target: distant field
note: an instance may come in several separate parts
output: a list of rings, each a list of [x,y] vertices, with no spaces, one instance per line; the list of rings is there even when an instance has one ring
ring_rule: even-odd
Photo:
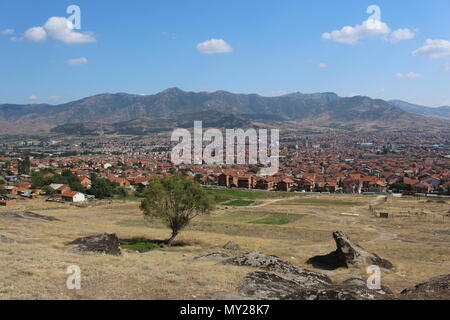
[[[337,199],[328,200],[324,199],[306,198],[304,199],[300,199],[290,200],[280,203],[283,205],[297,205],[299,206],[304,205],[325,206],[356,206],[361,204],[361,202],[352,201]]]
[[[207,192],[212,195],[216,203],[221,203],[232,200],[241,199],[255,199],[253,200],[262,199],[266,199],[287,198],[294,197],[299,195],[298,193],[276,192],[268,192],[264,191],[252,190],[247,191],[245,190],[231,189],[227,189],[208,189]]]

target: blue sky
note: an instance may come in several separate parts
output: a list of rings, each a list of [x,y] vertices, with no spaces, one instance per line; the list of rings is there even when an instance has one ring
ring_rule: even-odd
[[[138,94],[152,94],[173,86],[190,91],[208,91],[223,90],[242,93],[257,93],[268,96],[299,91],[304,93],[333,91],[344,97],[359,94],[384,99],[398,99],[434,106],[450,104],[450,0],[382,1],[346,0],[311,1],[289,0],[275,1],[263,0],[227,1],[205,0],[163,0],[106,1],[102,0],[70,1],[43,1],[0,0],[0,103],[61,103],[100,93],[124,92]],[[70,15],[65,11],[70,4],[81,8],[81,30],[72,29],[63,23]],[[367,13],[369,5],[377,5],[381,10],[381,21]]]

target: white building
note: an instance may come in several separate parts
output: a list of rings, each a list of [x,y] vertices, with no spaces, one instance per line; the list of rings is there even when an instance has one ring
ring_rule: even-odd
[[[61,197],[64,201],[69,202],[77,203],[86,201],[86,197],[84,193],[73,191],[69,191],[71,192],[66,192],[61,195]]]

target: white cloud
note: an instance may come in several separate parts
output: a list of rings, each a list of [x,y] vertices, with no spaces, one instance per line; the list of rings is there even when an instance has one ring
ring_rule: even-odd
[[[405,40],[409,40],[414,38],[415,37],[415,33],[409,29],[407,28],[403,28],[405,29],[399,29],[391,33],[389,40],[390,42],[395,43]]]
[[[447,57],[450,57],[450,41],[441,39],[427,39],[424,45],[413,52],[413,55],[425,57],[431,59],[439,59]]]
[[[360,40],[380,35],[388,35],[391,31],[387,24],[379,20],[372,19],[368,19],[361,24],[354,26],[345,26],[340,30],[336,30],[328,32],[322,34],[322,39],[335,41],[336,42],[353,45],[357,44]]]
[[[61,17],[50,17],[44,25],[44,27],[48,34],[55,39],[63,42],[69,44],[84,43],[95,42],[96,41],[92,34],[88,33],[81,33],[73,31],[74,29],[72,22],[65,18]]]
[[[423,74],[412,72],[410,72],[405,74],[399,73],[398,73],[394,76],[398,79],[406,79],[404,78],[410,79],[414,79],[423,78],[424,76]]]
[[[56,40],[63,42],[67,44],[74,44],[95,42],[96,40],[94,36],[90,33],[82,33],[74,31],[74,26],[71,21],[63,17],[50,17],[47,21],[43,26],[30,28],[25,33],[25,38],[32,41],[44,41],[49,36]]]
[[[26,39],[31,41],[38,42],[46,40],[47,36],[47,33],[44,28],[40,27],[32,27],[25,32],[25,37]]]
[[[3,35],[10,35],[14,33],[14,30],[12,29],[7,29],[0,31],[0,34]]]
[[[324,68],[328,67],[328,65],[324,63],[320,63],[319,66],[320,68]]]
[[[86,64],[88,63],[88,59],[84,57],[80,57],[80,58],[71,59],[67,61],[67,64],[72,65],[81,65]]]
[[[197,50],[202,53],[207,54],[213,54],[228,53],[233,51],[233,49],[225,40],[221,39],[211,39],[197,45]]]
[[[322,34],[322,39],[352,45],[358,44],[361,40],[377,36],[382,36],[386,40],[395,43],[405,40],[409,40],[415,38],[415,33],[407,28],[398,29],[392,32],[388,25],[384,22],[377,19],[370,18],[365,21],[353,27],[351,26],[346,26],[339,30],[335,30],[330,32],[326,32]]]
[[[32,95],[27,99],[32,100],[36,100],[39,98],[35,95]]]

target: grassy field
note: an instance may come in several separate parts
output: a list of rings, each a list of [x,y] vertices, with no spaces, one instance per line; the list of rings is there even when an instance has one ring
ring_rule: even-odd
[[[251,200],[246,200],[240,199],[238,200],[233,200],[223,203],[224,205],[229,206],[249,206],[255,203]]]
[[[207,192],[212,196],[216,203],[223,203],[227,201],[234,200],[242,200],[246,199],[248,200],[269,199],[288,198],[298,196],[298,194],[294,193],[277,192],[273,192],[253,190],[249,191],[244,190],[230,189],[221,188],[219,189],[208,189]]]
[[[220,265],[212,261],[192,261],[194,257],[214,252],[237,253],[222,249],[223,245],[231,240],[239,244],[243,252],[254,251],[278,256],[296,265],[315,270],[304,262],[312,256],[329,253],[335,249],[332,232],[342,230],[364,248],[390,260],[396,267],[395,271],[384,271],[382,275],[383,284],[398,292],[404,288],[437,275],[450,273],[450,230],[449,203],[412,198],[389,198],[386,202],[378,197],[351,195],[320,195],[281,193],[251,192],[236,190],[209,190],[218,197],[226,198],[211,215],[198,218],[180,235],[177,246],[168,248],[157,245],[158,241],[169,237],[170,231],[160,222],[145,223],[137,201],[103,201],[84,206],[48,203],[40,199],[20,201],[15,208],[0,208],[0,212],[5,211],[29,211],[58,218],[58,222],[0,216],[0,234],[16,240],[16,243],[0,243],[0,299],[207,299],[216,292],[236,292],[245,276],[252,269],[227,265]],[[137,239],[132,243],[122,240],[123,255],[118,257],[98,254],[70,254],[65,243],[80,237],[112,231],[122,239]],[[82,273],[82,289],[74,291],[66,289],[67,267],[78,264]],[[364,270],[341,269],[326,272],[335,282],[345,279],[351,274],[367,278]],[[390,219],[377,218],[378,212],[390,212]],[[232,201],[247,205],[233,206],[226,203]]]

